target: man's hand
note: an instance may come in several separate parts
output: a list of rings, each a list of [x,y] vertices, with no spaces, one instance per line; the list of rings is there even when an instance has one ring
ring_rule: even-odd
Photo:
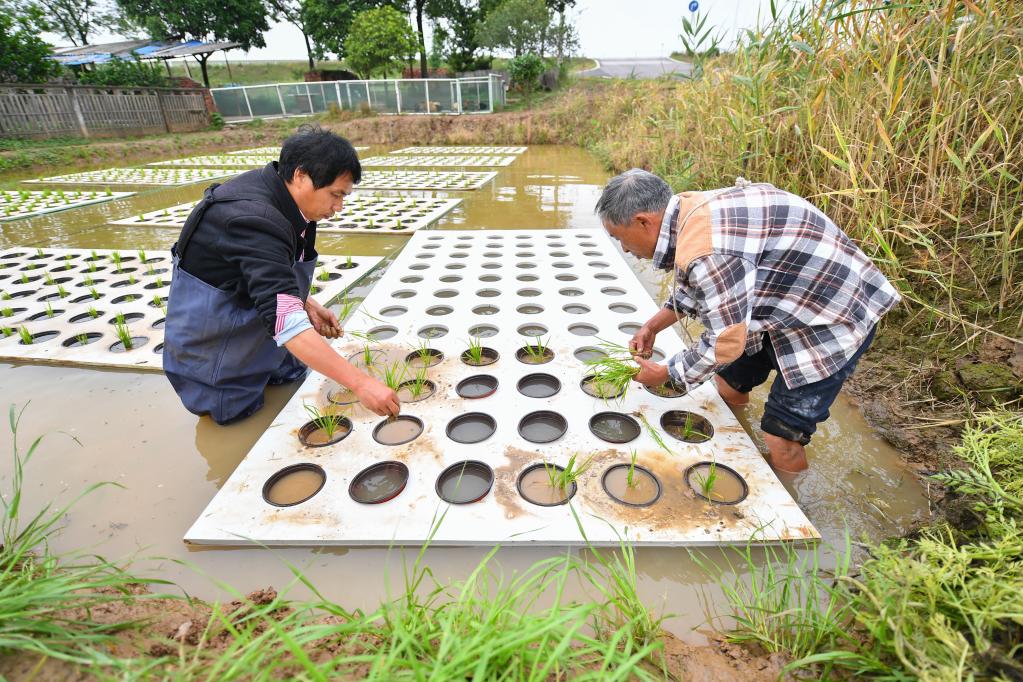
[[[629,343],[629,350],[636,356],[643,358],[647,358],[651,357],[656,334],[648,325],[643,325],[632,338]]]
[[[305,309],[310,320],[315,330],[322,336],[329,338],[339,338],[343,333],[340,323],[334,313],[320,304],[310,296],[306,301]]]
[[[400,403],[397,393],[378,380],[365,374],[362,381],[352,389],[358,399],[367,409],[380,416],[397,416],[400,412]]]
[[[667,366],[658,364],[635,356],[634,360],[641,368],[639,373],[634,377],[634,381],[650,387],[660,386],[669,380],[669,374]]]

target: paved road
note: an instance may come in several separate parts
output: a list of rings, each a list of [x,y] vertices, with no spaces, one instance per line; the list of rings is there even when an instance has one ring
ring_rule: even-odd
[[[620,78],[655,78],[670,74],[681,76],[688,75],[691,71],[691,64],[661,57],[650,58],[614,59],[597,59],[598,64],[596,68],[580,72],[576,75],[587,77]]]

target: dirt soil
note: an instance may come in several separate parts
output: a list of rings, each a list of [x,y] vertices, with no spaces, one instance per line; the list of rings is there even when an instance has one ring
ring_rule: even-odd
[[[134,621],[142,623],[141,627],[122,630],[104,653],[120,658],[143,657],[150,659],[168,658],[166,673],[176,660],[192,659],[199,649],[215,654],[228,648],[232,641],[232,634],[216,625],[207,628],[212,612],[210,606],[200,601],[160,598],[149,595],[144,586],[139,586],[133,599],[114,601],[91,610],[88,616],[93,622],[114,624]],[[709,646],[691,646],[667,633],[663,633],[663,661],[647,667],[652,674],[662,675],[662,669],[668,673],[665,679],[692,682],[730,682],[734,680],[765,682],[777,680],[787,660],[779,655],[770,655],[720,640]],[[0,680],[64,680],[74,682],[100,679],[93,670],[60,660],[21,653],[0,658]],[[233,620],[240,618],[252,607],[271,603],[278,597],[273,587],[250,593],[245,599],[231,602],[222,609]],[[365,642],[327,640],[304,652],[313,660],[326,660],[339,654],[361,651]],[[328,624],[336,621],[336,616],[325,616],[319,623]],[[348,679],[361,679],[360,671],[356,669]],[[66,615],[85,618],[87,614],[80,612]],[[276,612],[283,616],[289,612],[283,608]]]

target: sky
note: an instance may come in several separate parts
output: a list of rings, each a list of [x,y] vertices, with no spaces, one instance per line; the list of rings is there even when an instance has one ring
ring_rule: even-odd
[[[691,16],[688,7],[690,0],[578,0],[576,8],[572,11],[581,43],[580,55],[597,58],[618,58],[665,56],[681,48],[680,36],[683,16]],[[725,45],[730,44],[741,29],[755,26],[758,20],[769,16],[770,0],[698,0],[701,12],[709,15],[708,24],[713,24],[726,36]],[[265,35],[267,46],[244,53],[238,50],[229,51],[228,57],[231,61],[254,60],[300,60],[305,58],[305,49],[300,31],[289,24],[274,24]],[[56,36],[45,36],[53,44],[68,44]],[[90,42],[120,39],[115,36],[99,36]],[[777,4],[797,2],[801,0],[783,0]]]

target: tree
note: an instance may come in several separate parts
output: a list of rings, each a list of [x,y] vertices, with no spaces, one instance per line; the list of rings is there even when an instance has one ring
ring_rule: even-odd
[[[484,17],[499,4],[499,0],[431,0],[428,8],[431,18],[443,33],[443,44],[441,51],[449,66],[455,72],[473,70],[489,66],[489,58],[479,55],[481,48],[478,37],[479,29]]]
[[[550,28],[551,20],[549,12],[544,0],[505,0],[488,14],[479,28],[479,41],[481,45],[495,49],[510,50],[516,58],[527,53],[545,54],[547,38]]]
[[[130,21],[146,30],[153,38],[168,40],[234,41],[246,50],[265,46],[263,32],[268,30],[267,9],[262,0],[117,0],[120,7]],[[193,56],[200,65],[205,86],[209,87],[207,64],[210,53]]]
[[[89,35],[96,33],[97,29],[116,26],[118,22],[115,5],[108,0],[38,0],[57,32],[77,46],[89,45]]]
[[[566,10],[576,5],[576,0],[546,0],[547,7],[558,15],[558,24],[555,31],[554,40],[558,66],[562,65],[567,51],[574,49],[578,44],[578,39],[575,35],[574,28],[566,21]]]
[[[404,12],[404,2],[392,0],[349,0],[342,2],[335,0],[303,0],[306,25],[313,43],[313,52],[318,59],[326,58],[328,54],[335,54],[339,60],[346,57],[346,42],[355,16],[363,11],[384,6],[396,6]]]
[[[403,61],[415,55],[417,47],[417,39],[405,16],[393,7],[386,6],[361,12],[354,18],[346,43],[346,57],[353,70],[368,77],[379,72],[386,76],[388,71],[401,65]]]
[[[308,64],[310,70],[315,69],[314,53],[310,40],[311,28],[308,18],[309,14],[307,10],[308,0],[267,0],[267,3],[275,18],[283,20],[299,28],[303,36],[307,53]]]
[[[97,65],[91,70],[83,71],[78,74],[78,82],[82,84],[108,86],[133,86],[166,87],[169,82],[160,67],[155,64],[143,62],[138,59],[114,59],[106,63]]]
[[[44,19],[42,13],[36,6],[21,6],[16,13],[10,5],[0,2],[0,82],[31,83],[41,83],[60,72],[60,65],[50,58],[50,46],[37,36],[49,28]]]

